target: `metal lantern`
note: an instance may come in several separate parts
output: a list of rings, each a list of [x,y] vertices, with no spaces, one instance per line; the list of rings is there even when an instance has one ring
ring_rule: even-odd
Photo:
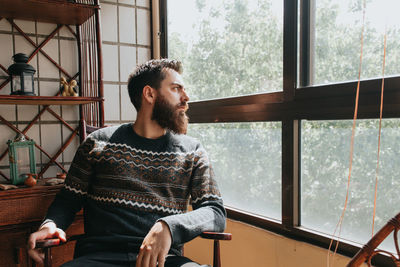
[[[35,95],[34,88],[34,75],[36,71],[32,66],[28,64],[28,56],[22,53],[18,53],[13,56],[13,59],[15,63],[8,67],[8,71],[11,76],[11,95]]]
[[[35,143],[33,140],[26,140],[24,136],[19,135],[13,140],[8,140],[9,155],[10,171],[10,177],[11,183],[15,185],[19,184],[23,184],[26,178],[31,174],[36,174],[35,157],[34,147]]]

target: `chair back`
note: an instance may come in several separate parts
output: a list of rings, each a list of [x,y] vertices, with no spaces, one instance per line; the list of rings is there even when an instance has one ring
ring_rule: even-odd
[[[385,226],[378,231],[368,242],[367,244],[363,246],[359,252],[354,256],[347,266],[348,267],[356,267],[361,266],[365,261],[369,267],[371,267],[371,261],[374,256],[378,254],[385,254],[389,256],[392,260],[396,266],[400,266],[400,262],[399,255],[400,255],[397,234],[400,228],[400,212],[397,215],[387,222]],[[394,242],[397,256],[390,252],[378,249],[377,248],[386,238],[392,231],[393,233]]]

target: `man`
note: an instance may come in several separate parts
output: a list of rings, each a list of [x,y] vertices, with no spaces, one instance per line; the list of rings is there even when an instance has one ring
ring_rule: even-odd
[[[64,187],[56,197],[49,209],[45,219],[38,231],[31,235],[28,242],[29,254],[35,261],[42,262],[42,257],[35,248],[36,240],[55,237],[65,240],[65,230],[73,221],[75,213],[84,207],[84,217],[85,237],[77,242],[74,260],[62,266],[95,266],[178,267],[200,266],[181,255],[182,245],[205,231],[224,231],[226,214],[209,160],[204,149],[196,140],[185,135],[187,129],[188,119],[186,115],[188,98],[181,76],[181,62],[164,59],[150,61],[138,67],[129,78],[128,83],[129,96],[137,111],[137,118],[134,123],[104,128],[91,134],[79,148],[69,170]],[[186,212],[187,205],[190,199],[194,211]]]

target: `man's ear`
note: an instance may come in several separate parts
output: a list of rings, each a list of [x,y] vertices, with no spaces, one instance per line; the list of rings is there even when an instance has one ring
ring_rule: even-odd
[[[145,101],[150,104],[153,104],[155,102],[156,96],[156,90],[151,87],[152,86],[146,85],[143,89],[143,95],[144,101]]]

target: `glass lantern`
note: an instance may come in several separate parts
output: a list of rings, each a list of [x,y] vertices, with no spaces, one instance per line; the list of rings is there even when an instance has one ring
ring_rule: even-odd
[[[34,147],[35,143],[33,140],[26,140],[24,136],[18,135],[15,140],[10,140],[7,142],[9,150],[10,177],[11,183],[15,185],[19,184],[23,184],[25,180],[28,176],[28,174],[36,174],[35,157]]]
[[[11,95],[35,95],[34,86],[34,75],[36,71],[32,66],[28,64],[28,56],[22,53],[18,53],[13,56],[13,59],[15,63],[9,66],[8,71],[11,77]]]

